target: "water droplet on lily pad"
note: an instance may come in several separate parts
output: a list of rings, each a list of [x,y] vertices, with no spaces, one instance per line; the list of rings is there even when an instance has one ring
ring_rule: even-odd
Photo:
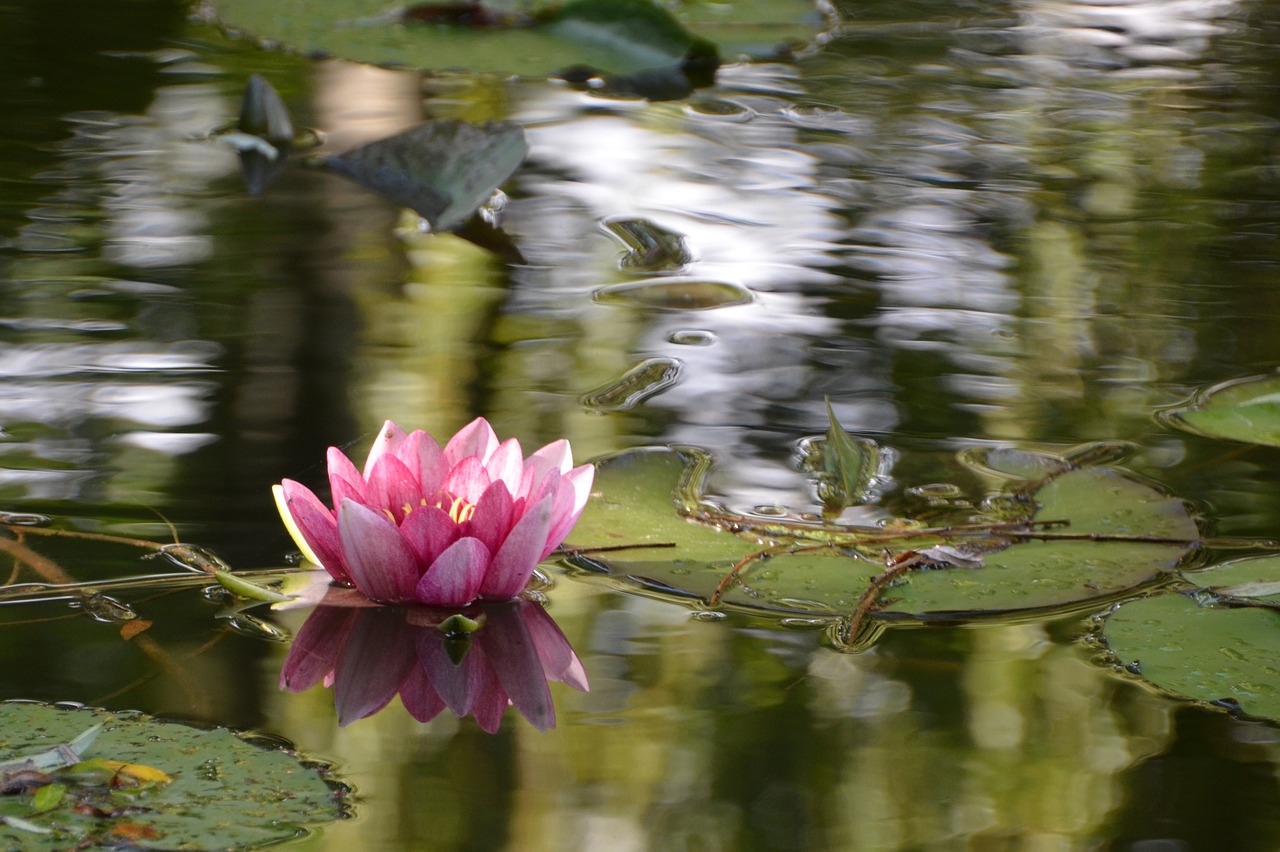
[[[754,301],[754,297],[748,289],[736,284],[695,279],[664,278],[656,280],[621,284],[603,287],[596,291],[595,297],[598,302],[622,304],[665,310],[699,311],[748,304]]]

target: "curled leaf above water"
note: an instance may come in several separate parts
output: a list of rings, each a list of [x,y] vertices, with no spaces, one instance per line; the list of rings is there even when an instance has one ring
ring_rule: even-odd
[[[424,217],[436,233],[461,227],[521,165],[528,151],[522,128],[510,122],[487,122],[479,125],[450,119],[427,122],[393,136],[324,159],[328,167]]]
[[[1274,375],[1239,379],[1219,384],[1198,392],[1185,404],[1159,412],[1159,419],[1169,426],[1203,436],[1270,446],[1280,446],[1280,376]]]

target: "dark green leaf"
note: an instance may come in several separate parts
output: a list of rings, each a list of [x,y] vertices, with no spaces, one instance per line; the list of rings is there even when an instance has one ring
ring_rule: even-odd
[[[333,169],[426,218],[435,232],[448,231],[461,225],[491,197],[495,189],[512,175],[526,157],[527,146],[520,126],[505,122],[488,122],[480,126],[456,120],[441,120],[426,123],[385,139],[379,140],[324,160]]]
[[[1280,642],[1280,613],[1268,609],[1203,606],[1188,595],[1166,594],[1127,603],[1108,617],[1102,633],[1107,645],[1124,666],[1159,687],[1194,700],[1237,706],[1251,715],[1280,719],[1280,668],[1276,663],[1276,649]]]
[[[132,848],[177,848],[218,849],[275,843],[298,837],[310,826],[339,818],[343,814],[329,785],[288,751],[260,749],[226,730],[200,730],[179,724],[160,722],[140,714],[108,716],[104,711],[67,709],[27,702],[0,704],[0,760],[56,742],[67,742],[98,720],[104,724],[92,751],[109,767],[120,763],[157,768],[173,778],[172,782],[133,792],[142,810],[123,817],[112,817],[111,791],[67,782],[63,798],[35,817],[28,802],[17,796],[0,797],[0,848],[51,850],[94,844],[98,838],[110,844],[114,827],[128,833]],[[108,814],[90,818],[73,812],[81,800]],[[24,819],[50,833],[39,836],[14,824],[11,818]]]

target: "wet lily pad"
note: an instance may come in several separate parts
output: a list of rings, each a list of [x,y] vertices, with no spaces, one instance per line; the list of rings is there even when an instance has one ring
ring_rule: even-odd
[[[1271,446],[1280,446],[1280,375],[1240,379],[1217,385],[1196,394],[1187,404],[1160,412],[1160,419],[1168,425],[1203,436]]]
[[[1070,525],[1046,534],[1070,536],[1070,540],[1032,540],[989,533],[966,537],[896,538],[888,531],[784,524],[720,515],[723,525],[739,527],[738,534],[688,520],[679,510],[696,511],[698,468],[706,462],[687,452],[650,448],[609,457],[597,465],[595,496],[572,534],[572,545],[581,548],[634,544],[671,546],[584,554],[570,558],[570,564],[622,587],[700,607],[714,604],[783,616],[838,616],[850,613],[866,590],[869,579],[884,570],[883,551],[901,553],[959,539],[982,552],[984,567],[918,571],[892,590],[880,616],[894,619],[976,618],[1006,614],[1086,608],[1167,575],[1200,535],[1183,502],[1112,468],[1073,469],[1052,478],[1032,493],[1035,521],[1067,521]],[[731,576],[735,565],[770,544],[804,549],[745,562],[738,581]],[[820,546],[824,540],[842,544],[841,550]],[[1111,538],[1105,541],[1088,540],[1093,534]]]
[[[25,703],[0,703],[0,761],[45,753],[59,744],[68,744],[99,722],[103,727],[82,756],[96,759],[70,768],[77,771],[57,780],[63,788],[35,803],[33,794],[0,796],[0,847],[27,850],[79,848],[100,845],[116,848],[223,849],[271,844],[302,836],[310,827],[344,816],[333,788],[288,750],[260,748],[225,729],[202,730],[133,713],[113,714],[103,711]],[[120,774],[130,777],[129,784],[121,784]]]
[[[1212,604],[1202,605],[1195,598],[1180,594],[1166,594],[1126,603],[1108,617],[1102,632],[1106,644],[1125,667],[1161,688],[1196,701],[1213,702],[1231,708],[1238,707],[1250,715],[1280,719],[1280,665],[1276,661],[1276,649],[1280,644],[1280,611],[1260,608],[1235,608]]]
[[[450,3],[395,6],[376,0],[213,0],[210,5],[218,20],[230,29],[304,53],[320,52],[355,61],[420,68],[543,77],[571,69],[590,68],[614,76],[638,75],[664,69],[687,70],[692,77],[719,64],[716,43],[724,43],[736,54],[774,56],[780,42],[808,42],[826,23],[812,4],[794,0],[682,5],[677,18],[666,6],[646,0],[576,0],[562,4]]]
[[[1217,596],[1253,599],[1280,604],[1280,556],[1271,555],[1232,560],[1201,571],[1186,572],[1182,575],[1186,581]]]

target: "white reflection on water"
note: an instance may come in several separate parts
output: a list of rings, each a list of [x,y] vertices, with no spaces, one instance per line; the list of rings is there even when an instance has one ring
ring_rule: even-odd
[[[647,410],[677,412],[661,433],[661,440],[714,448],[722,470],[719,486],[744,505],[780,502],[807,506],[813,499],[806,482],[775,449],[824,426],[823,391],[836,397],[841,416],[858,428],[888,429],[896,418],[884,376],[876,381],[864,348],[841,342],[842,358],[852,369],[815,390],[814,346],[840,337],[841,323],[822,314],[823,293],[841,282],[833,270],[845,220],[823,185],[822,160],[811,152],[789,113],[793,70],[761,65],[724,68],[715,97],[698,108],[589,99],[572,92],[540,89],[515,115],[528,126],[531,160],[520,180],[525,198],[513,201],[508,220],[535,268],[520,276],[522,286],[508,306],[518,311],[564,316],[569,311],[587,323],[628,326],[626,350],[633,358],[676,358],[682,365],[679,381],[646,401]],[[596,224],[615,217],[646,219],[684,236],[693,260],[676,272],[685,279],[734,283],[752,290],[754,303],[689,313],[672,310],[634,314],[634,309],[571,298],[611,283],[636,279],[619,267],[618,248]],[[699,330],[698,345],[684,345],[690,328]]]

